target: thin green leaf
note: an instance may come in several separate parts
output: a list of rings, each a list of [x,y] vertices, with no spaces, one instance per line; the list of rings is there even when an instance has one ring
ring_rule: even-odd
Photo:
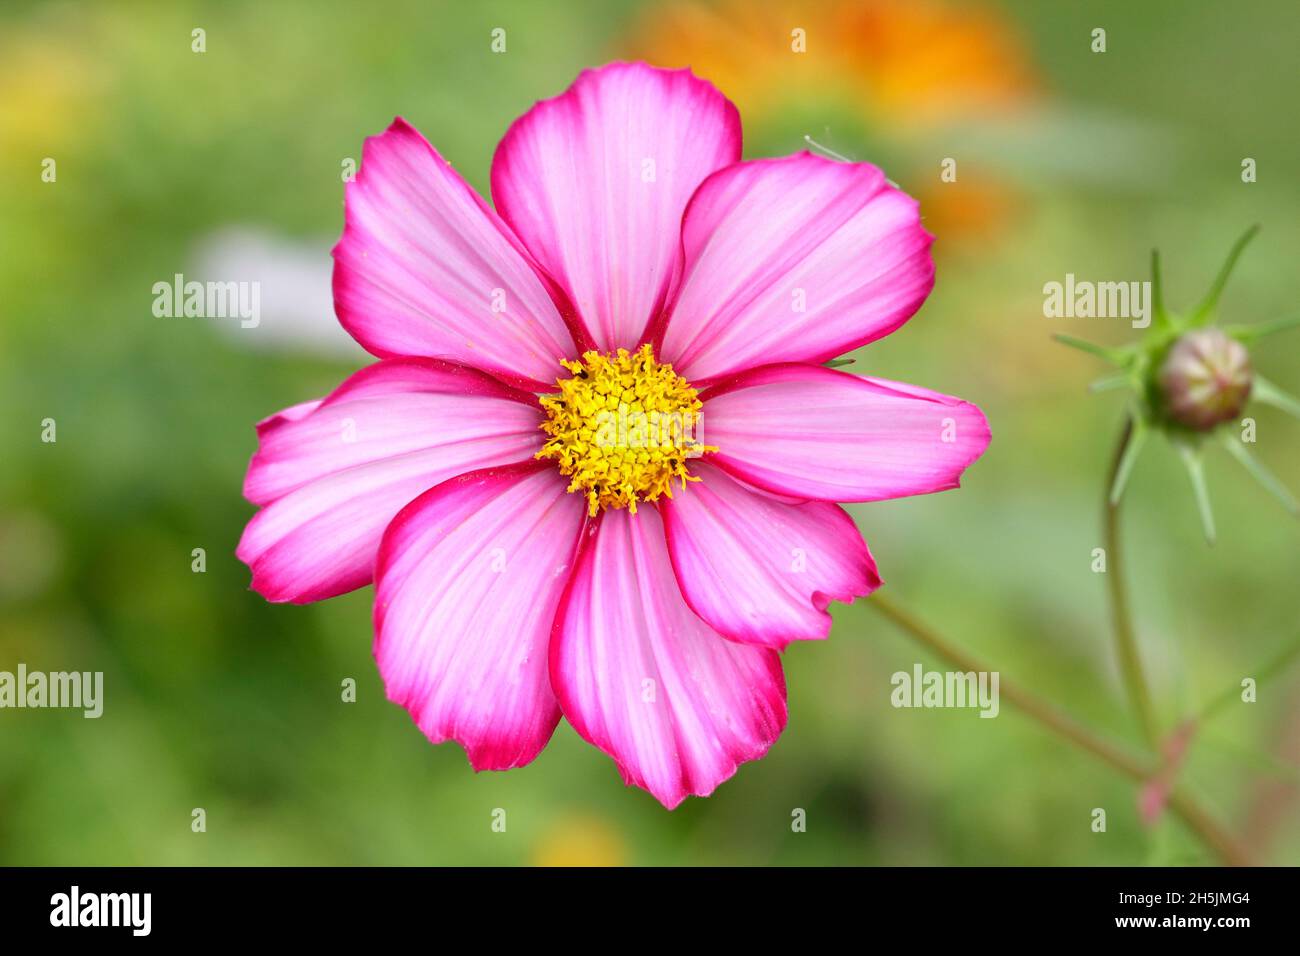
[[[1277,759],[1267,752],[1238,744],[1216,736],[1207,735],[1202,737],[1202,743],[1224,752],[1250,765],[1261,773],[1287,780],[1295,784],[1300,784],[1300,768]]]
[[[856,360],[849,358],[851,359],[834,359],[826,362],[823,366],[830,368],[836,368],[853,364]]]
[[[1266,661],[1264,665],[1244,674],[1254,678],[1256,689],[1267,681],[1279,675],[1300,656],[1300,636],[1297,636],[1274,655]],[[1214,698],[1202,710],[1196,720],[1200,723],[1207,723],[1235,701],[1240,699],[1240,684],[1228,688]]]

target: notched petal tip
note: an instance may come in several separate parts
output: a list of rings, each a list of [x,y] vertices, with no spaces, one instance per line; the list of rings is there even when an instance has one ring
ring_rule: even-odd
[[[795,155],[735,163],[712,174],[696,191],[682,220],[682,279],[655,331],[662,355],[692,381],[703,386],[763,364],[785,361],[822,362],[895,332],[919,310],[934,286],[933,235],[922,226],[916,200],[888,184],[882,171],[869,163],[841,163],[803,151]]]
[[[787,708],[779,655],[770,649],[730,643],[696,616],[683,601],[672,570],[657,509],[644,507],[633,520],[624,510],[604,512],[598,533],[585,543],[559,611],[550,647],[551,684],[574,731],[613,758],[625,782],[647,789],[667,808],[675,807],[688,795],[706,795],[735,773],[741,763],[763,756],[785,726]]]
[[[553,569],[570,567],[581,524],[581,505],[564,493],[564,483],[553,470],[531,461],[463,475],[440,484],[406,506],[386,529],[375,564],[374,654],[389,700],[403,706],[431,742],[457,741],[475,770],[516,768],[532,760],[549,742],[560,715],[547,672],[547,650],[556,610],[567,575],[556,575]]]
[[[498,145],[492,161],[491,191],[497,210],[555,285],[557,297],[570,304],[579,333],[603,351],[635,346],[650,321],[659,314],[677,275],[682,213],[698,185],[713,172],[736,162],[741,156],[741,126],[737,109],[715,87],[686,70],[664,70],[641,63],[614,63],[584,71],[562,94],[539,101],[512,123]]]

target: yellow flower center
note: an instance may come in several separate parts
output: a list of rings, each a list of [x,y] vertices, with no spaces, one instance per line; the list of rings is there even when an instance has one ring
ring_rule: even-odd
[[[654,501],[661,495],[672,497],[672,480],[700,481],[687,472],[686,461],[718,448],[701,444],[699,433],[701,403],[695,390],[667,364],[658,364],[648,344],[633,354],[622,348],[611,356],[588,350],[579,361],[562,361],[572,377],[557,381],[560,393],[539,398],[549,418],[540,426],[550,437],[535,457],[555,460],[562,475],[572,478],[567,491],[584,493],[590,516],[602,508],[627,508],[635,515],[638,501]]]

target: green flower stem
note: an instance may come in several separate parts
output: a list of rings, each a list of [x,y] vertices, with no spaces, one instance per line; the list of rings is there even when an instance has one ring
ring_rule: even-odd
[[[1060,709],[1000,675],[998,692],[1006,700],[1070,743],[1093,755],[1140,784],[1148,782],[1158,770],[1158,764],[1150,758],[1139,757],[1096,733]],[[866,602],[936,655],[962,671],[989,672],[991,668],[942,637],[905,609],[878,591]],[[1230,835],[1192,798],[1182,791],[1177,791],[1170,796],[1168,807],[1227,865],[1246,865],[1248,861],[1244,852]]]
[[[1155,771],[1154,765],[1097,735],[1064,712],[1001,676],[999,677],[999,695],[1058,734],[1136,780],[1145,780]],[[961,671],[988,672],[994,670],[956,646],[948,642],[910,613],[877,590],[867,602],[914,638]]]
[[[1230,834],[1225,831],[1212,816],[1184,791],[1180,790],[1175,792],[1169,797],[1168,807],[1228,866],[1248,866],[1252,863],[1245,851]]]
[[[1110,493],[1124,464],[1134,430],[1133,418],[1127,417],[1125,422],[1106,484],[1107,491],[1104,510],[1104,542],[1106,558],[1106,573],[1117,656],[1130,701],[1137,714],[1145,740],[1152,749],[1158,749],[1159,729],[1137,646],[1132,624],[1121,556],[1120,517],[1120,497]]]

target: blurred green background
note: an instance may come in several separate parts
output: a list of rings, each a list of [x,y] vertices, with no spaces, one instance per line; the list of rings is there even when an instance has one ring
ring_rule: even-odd
[[[996,721],[965,711],[892,709],[889,675],[934,661],[868,606],[837,607],[831,640],[787,651],[790,725],[769,756],[673,812],[621,783],[612,762],[562,724],[543,756],[522,771],[474,775],[457,745],[430,746],[403,710],[386,702],[370,652],[370,588],[312,607],[272,606],[253,593],[233,549],[253,508],[239,496],[258,418],[329,390],[366,358],[346,345],[328,308],[329,248],[342,227],[341,162],[400,113],[485,193],[492,149],[510,121],[588,66],[627,56],[694,68],[736,99],[745,122],[747,158],[796,152],[807,135],[849,158],[874,161],[920,200],[937,245],[938,286],[922,312],[899,333],[860,352],[854,370],[933,387],[980,403],[993,426],[993,444],[956,493],[850,508],[872,546],[891,595],[1013,679],[1136,747],[1139,738],[1113,665],[1102,577],[1091,572],[1105,470],[1124,407],[1119,394],[1088,395],[1100,365],[1049,340],[1058,331],[1112,343],[1134,334],[1123,319],[1044,319],[1042,285],[1065,277],[1145,280],[1150,247],[1164,252],[1167,302],[1185,308],[1200,298],[1233,239],[1252,222],[1263,224],[1223,299],[1226,322],[1275,320],[1294,309],[1300,201],[1294,50],[1300,15],[1292,1],[1207,2],[646,4],[566,3],[12,3],[0,15],[0,669],[105,671],[105,712],[0,711],[0,864],[1109,864],[1202,862],[1205,853],[1176,823],[1140,824],[1133,785],[1004,705]],[[1151,444],[1130,485],[1125,528],[1139,634],[1165,724],[1191,713],[1297,637],[1300,529],[1223,454],[1209,460],[1221,540],[1204,544],[1184,472],[1163,442]],[[1181,776],[1263,863],[1300,863],[1300,687],[1295,670],[1261,687],[1258,704],[1235,704],[1198,738]],[[245,330],[230,320],[154,318],[152,283],[220,268],[243,249],[263,268],[263,326]],[[1257,405],[1258,455],[1294,489],[1300,489],[1300,423]],[[1300,390],[1300,340],[1293,333],[1256,352],[1261,373]],[[939,182],[942,158],[958,159],[958,182]],[[1091,832],[1092,807],[1108,809],[1108,832]],[[207,573],[191,572],[191,549],[207,549]],[[791,809],[807,810],[807,833],[791,833]],[[207,810],[207,833],[190,832],[193,807]],[[807,30],[807,54],[789,50],[794,27]],[[492,28],[506,29],[507,53],[490,52]],[[1241,182],[1242,158],[1257,160],[1258,182]],[[357,703],[340,702],[340,681],[357,681]],[[1107,29],[1107,52],[1090,52],[1093,28]],[[57,444],[39,440],[44,418],[57,420]],[[495,807],[508,810],[507,833],[490,829]],[[57,182],[41,181],[43,158],[57,159]],[[206,30],[206,53],[191,52],[192,29]]]

